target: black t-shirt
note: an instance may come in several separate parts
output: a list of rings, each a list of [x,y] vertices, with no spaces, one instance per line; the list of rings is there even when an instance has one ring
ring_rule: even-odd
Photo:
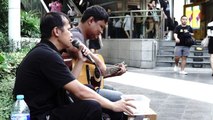
[[[176,43],[176,46],[188,46],[186,45],[185,44],[184,40],[185,40],[191,37],[192,37],[190,33],[193,33],[193,29],[188,25],[184,27],[181,25],[179,25],[175,28],[174,33],[176,33],[178,38],[180,39],[180,43]]]
[[[28,53],[21,63],[17,70],[15,84],[13,93],[15,97],[18,94],[22,94],[25,96],[25,100],[29,107],[30,109],[32,119],[36,116],[40,115],[62,105],[64,105],[68,103],[69,102],[66,95],[66,91],[63,88],[63,86],[70,82],[74,80],[75,78],[71,73],[69,69],[65,64],[59,52],[54,45],[50,42],[41,42],[33,49]]]

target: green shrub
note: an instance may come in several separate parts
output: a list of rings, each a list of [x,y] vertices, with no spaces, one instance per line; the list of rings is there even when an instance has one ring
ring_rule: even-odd
[[[0,5],[1,6],[0,11],[1,18],[0,21],[1,25],[0,23],[0,52],[3,51],[7,51],[8,49],[9,42],[8,40],[8,36],[7,38],[8,34],[8,0],[1,0]]]
[[[6,29],[7,30],[8,16],[8,0],[1,0],[0,5],[1,6],[0,11],[1,18],[0,21],[1,25],[0,23],[0,31],[4,31],[4,33],[7,33]]]
[[[14,84],[15,78],[15,72],[18,65],[26,54],[27,51],[23,52],[5,53],[0,53],[0,120],[8,120],[10,116],[12,106],[14,102],[13,99],[12,92]]]
[[[40,16],[35,11],[31,11],[25,12],[27,11],[22,11],[21,14],[21,36],[24,37],[33,37],[37,38],[40,37],[39,27],[40,19],[38,16]],[[1,5],[0,12],[1,16],[0,23],[0,52],[3,51],[5,51],[3,52],[9,51],[10,47],[9,49],[8,31],[8,0],[2,0],[4,1],[0,2],[0,7]]]
[[[40,37],[39,26],[40,19],[37,17],[37,13],[33,11],[27,11],[29,12],[23,11],[21,13],[21,36],[24,37],[38,37],[36,38]]]
[[[0,33],[0,52],[3,51],[8,51],[9,50],[9,46],[8,48],[9,44],[8,37],[5,35],[8,35],[1,32]]]
[[[14,102],[13,99],[12,92],[14,85],[15,79],[15,75],[16,69],[22,60],[23,58],[30,49],[35,46],[35,43],[28,43],[23,42],[24,46],[20,51],[16,52],[0,52],[0,120],[8,120],[10,116],[12,106]]]

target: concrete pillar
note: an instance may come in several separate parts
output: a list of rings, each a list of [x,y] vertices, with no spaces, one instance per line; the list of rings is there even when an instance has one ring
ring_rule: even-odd
[[[174,16],[174,0],[171,0],[169,1],[170,5],[170,15],[172,19]]]
[[[20,42],[21,38],[21,34],[19,33],[21,33],[20,20],[21,15],[19,14],[21,14],[20,10],[21,2],[20,0],[9,0],[8,2],[9,6],[8,13],[8,30],[9,38],[10,46],[11,50],[16,51],[16,50],[21,48]]]
[[[169,0],[170,10],[170,16],[173,21],[174,13],[174,0]],[[167,36],[167,40],[171,41],[173,38],[173,31],[169,31]]]

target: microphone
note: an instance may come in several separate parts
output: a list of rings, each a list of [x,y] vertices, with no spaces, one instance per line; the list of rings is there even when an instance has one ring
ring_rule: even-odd
[[[74,38],[72,42],[71,42],[73,46],[77,48],[78,50],[80,48],[81,44],[84,44],[79,41],[81,40],[79,40],[75,38],[75,40]],[[83,52],[81,53],[90,61],[94,64],[95,64],[95,62],[90,55],[84,55]]]

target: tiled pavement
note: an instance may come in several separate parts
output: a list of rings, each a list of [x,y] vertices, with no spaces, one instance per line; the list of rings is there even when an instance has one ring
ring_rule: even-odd
[[[113,86],[117,90],[121,91],[125,94],[143,94],[151,99],[150,107],[157,113],[157,120],[213,120],[213,77],[211,76],[211,72],[210,68],[202,68],[198,69],[194,68],[187,68],[186,71],[190,74],[186,75],[180,75],[179,73],[173,72],[173,68],[162,68],[148,69],[128,68],[128,72],[123,75],[118,77],[110,78],[105,79],[105,84]]]

